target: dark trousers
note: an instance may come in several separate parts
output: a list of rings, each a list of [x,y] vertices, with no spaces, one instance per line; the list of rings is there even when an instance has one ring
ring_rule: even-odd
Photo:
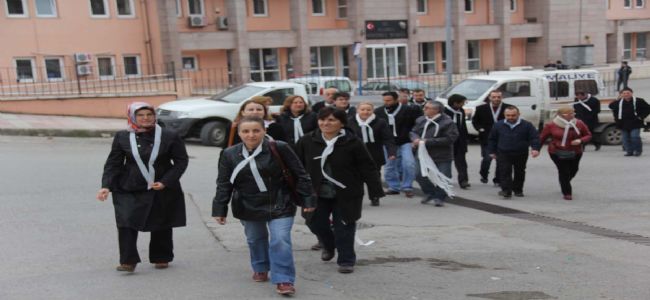
[[[468,168],[466,158],[466,153],[462,152],[464,153],[454,153],[454,164],[458,174],[458,180],[459,184],[462,183],[468,183],[469,179],[468,178],[468,174],[467,170]]]
[[[173,251],[172,228],[165,229],[151,232],[151,237],[149,247],[149,261],[152,263],[167,263],[172,261],[174,256]],[[120,264],[136,264],[142,261],[141,260],[137,248],[137,243],[138,231],[131,228],[124,228],[118,227],[118,238],[120,254]]]
[[[623,85],[623,88],[627,88],[628,86],[628,79],[626,78],[619,78],[617,82],[617,91],[620,91],[621,89],[621,85]]]
[[[525,179],[525,170],[528,157],[528,153],[522,154],[515,154],[497,153],[497,162],[498,170],[500,173],[500,185],[503,192],[507,194],[514,192],[516,193],[523,192],[523,187]],[[513,170],[514,172],[514,180],[513,177]]]
[[[601,144],[601,135],[597,133],[594,132],[595,126],[595,125],[591,126],[588,126],[589,129],[592,134],[592,137],[590,141],[588,142],[590,143],[597,147],[599,147]]]
[[[488,179],[490,166],[491,166],[492,159],[489,154],[487,144],[482,144],[480,145],[481,149],[481,156],[482,158],[480,168],[480,176],[483,178]],[[499,166],[497,162],[496,166],[495,175],[493,179],[494,184],[495,183],[499,183]]]
[[[549,155],[557,167],[559,180],[561,189],[563,195],[572,195],[572,190],[571,181],[577,173],[579,168],[579,164],[582,154],[577,154],[574,159],[559,159],[557,155],[551,154]]]
[[[318,238],[325,250],[332,251],[337,250],[338,255],[337,260],[337,264],[343,266],[354,266],[356,262],[356,255],[354,249],[354,240],[356,229],[356,222],[348,223],[344,223],[341,218],[341,214],[336,204],[336,199],[330,199],[318,198],[317,207],[308,225],[310,229]],[[333,226],[330,223],[330,215],[332,216]]]

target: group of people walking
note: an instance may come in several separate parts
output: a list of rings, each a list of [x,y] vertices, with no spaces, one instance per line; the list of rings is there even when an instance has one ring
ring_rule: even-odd
[[[408,199],[414,196],[412,182],[417,181],[425,196],[420,203],[441,206],[453,195],[452,163],[458,172],[458,184],[462,189],[470,188],[466,159],[468,134],[463,106],[467,99],[461,95],[450,95],[446,106],[439,102],[427,100],[421,95],[404,103],[395,91],[382,94],[383,105],[375,108],[371,102],[363,102],[354,107],[349,104],[349,95],[330,88],[325,91],[326,100],[311,106],[301,96],[289,96],[284,102],[281,113],[275,117],[269,114],[267,97],[256,97],[243,103],[231,130],[228,146],[219,157],[216,193],[212,204],[212,215],[218,224],[226,224],[229,208],[242,225],[249,248],[253,280],[257,282],[271,281],[280,295],[294,295],[295,270],[292,251],[291,231],[296,213],[300,212],[312,233],[317,237],[321,260],[329,261],[336,257],[339,273],[352,273],[356,262],[355,245],[356,222],[361,219],[365,184],[372,206],[379,206],[381,197],[403,193]],[[133,272],[140,260],[136,246],[138,231],[152,232],[148,259],[158,269],[165,269],[173,259],[172,227],[185,226],[185,210],[183,192],[179,180],[187,167],[188,157],[183,141],[176,133],[157,125],[153,106],[139,102],[128,106],[128,128],[116,134],[105,167],[98,199],[104,202],[112,192],[118,233],[120,261],[117,271]],[[574,105],[560,108],[556,117],[544,127],[540,135],[531,123],[521,118],[517,107],[503,103],[501,91],[491,91],[485,104],[476,107],[472,122],[479,134],[481,153],[480,182],[488,183],[491,160],[496,159],[496,174],[492,181],[501,188],[502,197],[523,196],[526,163],[529,156],[537,157],[544,142],[550,138],[548,151],[558,170],[563,199],[572,200],[571,179],[576,175],[585,144],[592,139],[592,130],[598,122],[599,101],[583,91],[577,91]],[[626,153],[640,156],[641,146],[638,137],[638,123],[650,113],[650,106],[642,99],[633,97],[631,89],[625,88],[620,99],[611,105],[620,128],[630,131],[623,134]],[[387,190],[382,189],[380,169],[383,165]]]

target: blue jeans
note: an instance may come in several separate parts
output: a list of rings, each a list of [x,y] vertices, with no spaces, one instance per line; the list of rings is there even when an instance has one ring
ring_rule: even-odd
[[[418,170],[416,179],[422,190],[422,191],[427,197],[443,201],[448,197],[447,193],[442,189],[436,186],[426,177],[421,176],[420,169],[420,163],[417,159],[417,170]],[[452,176],[452,161],[434,161],[439,171],[445,175],[451,178]]]
[[[293,216],[265,221],[240,221],[244,226],[246,238],[249,246],[251,265],[254,272],[266,272],[271,271],[271,281],[273,284],[284,283],[294,283],[295,279],[295,270],[292,250],[291,231],[294,220]],[[270,233],[270,243],[269,240],[269,231]]]
[[[624,148],[627,152],[631,154],[636,153],[642,153],[642,143],[640,135],[641,129],[639,128],[629,130],[625,130],[621,129],[623,144]]]
[[[386,162],[384,170],[384,177],[389,189],[393,191],[410,191],[413,189],[412,184],[415,179],[415,159],[413,153],[413,148],[409,142],[398,147],[397,156],[395,160],[389,160],[387,154],[385,147],[384,150],[386,159]],[[401,172],[401,178],[399,177]]]

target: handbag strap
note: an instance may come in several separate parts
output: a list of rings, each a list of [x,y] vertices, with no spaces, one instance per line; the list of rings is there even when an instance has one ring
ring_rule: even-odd
[[[268,140],[270,150],[271,150],[272,154],[276,159],[280,165],[280,166],[282,170],[283,177],[288,180],[287,175],[289,175],[290,174],[288,169],[284,161],[279,153],[277,146],[277,143],[273,140]]]

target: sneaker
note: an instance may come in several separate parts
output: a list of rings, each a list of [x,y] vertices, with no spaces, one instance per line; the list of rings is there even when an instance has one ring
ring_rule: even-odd
[[[322,246],[320,242],[315,243],[317,244],[312,245],[310,249],[314,251],[316,251],[321,250]]]
[[[390,189],[386,191],[385,194],[388,195],[397,195],[401,193],[398,191],[390,190]]]
[[[134,272],[135,268],[136,268],[136,264],[121,264],[115,268],[117,269],[115,270],[122,272],[127,272],[131,273]]]
[[[338,271],[339,273],[346,274],[353,273],[354,271],[354,266],[339,266]]]
[[[374,198],[370,199],[371,201],[371,206],[378,206],[380,205],[379,200],[379,198]]]
[[[488,179],[485,177],[481,177],[480,182],[484,184],[487,184],[488,183]]]
[[[498,195],[503,197],[507,199],[511,198],[512,196],[512,194],[508,192],[503,191],[499,191],[498,194]]]
[[[278,294],[287,296],[295,294],[295,289],[293,284],[288,282],[286,283],[281,283],[277,284],[276,291]]]
[[[524,196],[523,192],[514,192],[514,195],[517,197],[524,197]]]
[[[408,190],[404,192],[406,197],[409,198],[413,198],[415,195],[413,191],[409,190]]]
[[[463,189],[467,189],[472,186],[467,182],[462,182],[460,183],[459,184],[460,188]]]
[[[165,269],[169,267],[169,263],[155,263],[154,266],[155,269]]]
[[[321,260],[324,261],[329,261],[333,259],[335,255],[334,250],[329,250],[323,249],[321,253]]]
[[[252,278],[255,282],[264,282],[268,281],[268,272],[254,272]]]
[[[563,198],[565,200],[572,200],[572,195],[568,194],[566,195],[564,195]]]

